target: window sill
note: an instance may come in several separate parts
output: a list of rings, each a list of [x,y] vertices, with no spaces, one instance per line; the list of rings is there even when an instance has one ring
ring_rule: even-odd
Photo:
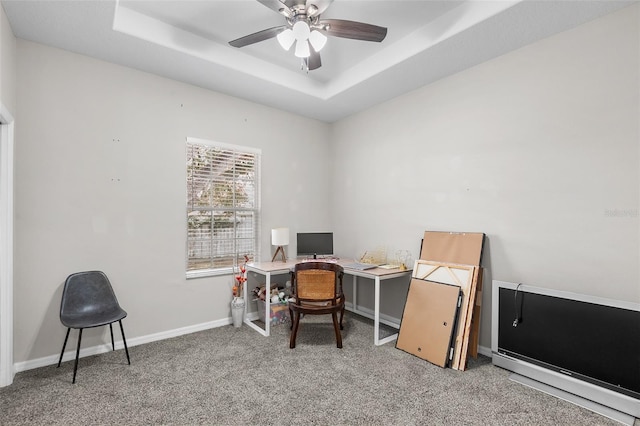
[[[193,279],[210,277],[226,275],[233,275],[234,273],[233,268],[223,268],[219,269],[212,269],[202,270],[186,271],[186,279],[188,280]]]

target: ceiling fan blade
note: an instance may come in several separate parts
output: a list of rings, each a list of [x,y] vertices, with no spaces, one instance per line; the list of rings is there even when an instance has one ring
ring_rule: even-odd
[[[317,52],[312,48],[311,50],[310,48],[310,56],[307,58],[305,58],[306,63],[309,71],[314,70],[320,68],[322,64],[320,54]]]
[[[234,47],[242,47],[259,42],[275,37],[288,26],[284,25],[283,26],[275,27],[263,30],[240,38],[234,40],[229,42],[230,45]]]
[[[319,21],[317,25],[321,31],[325,32],[328,35],[351,39],[380,42],[386,37],[387,32],[387,28],[360,22],[336,19],[325,19]]]
[[[270,9],[287,17],[289,17],[292,15],[290,7],[284,2],[277,0],[257,0],[262,4]]]

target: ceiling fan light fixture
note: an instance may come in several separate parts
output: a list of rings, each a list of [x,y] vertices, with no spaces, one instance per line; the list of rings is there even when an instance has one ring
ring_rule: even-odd
[[[339,19],[321,19],[321,16],[334,0],[258,0],[258,2],[282,15],[286,18],[286,23],[280,26],[268,28],[228,42],[230,46],[238,48],[258,43],[271,38],[277,38],[278,42],[285,51],[290,51],[294,43],[296,44],[294,51],[295,56],[302,59],[303,69],[315,70],[322,66],[320,52],[328,41],[328,36],[357,40],[375,42],[382,42],[387,34],[387,28],[361,22]]]
[[[319,10],[317,6],[313,4],[309,4],[307,7],[307,14],[309,17],[313,17],[318,14]]]
[[[309,43],[305,40],[298,40],[296,43],[295,56],[301,58],[305,58],[310,56],[310,52]]]
[[[295,41],[296,39],[292,30],[288,28],[283,31],[277,35],[277,39],[282,48],[288,51],[291,47]]]
[[[309,26],[307,22],[303,20],[298,20],[293,26],[292,30],[295,37],[298,42],[307,40],[310,35],[310,30]]]
[[[313,30],[310,34],[309,39],[309,41],[316,52],[320,52],[321,49],[325,46],[327,41],[327,37],[323,34],[317,30]]]

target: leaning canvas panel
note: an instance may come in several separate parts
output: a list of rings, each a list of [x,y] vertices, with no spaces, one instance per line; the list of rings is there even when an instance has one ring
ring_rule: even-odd
[[[482,268],[476,267],[473,273],[465,321],[465,328],[464,332],[463,343],[460,354],[460,362],[458,368],[460,370],[466,370],[467,356],[469,353],[469,345],[470,341],[475,342],[478,337],[479,326],[474,336],[473,329],[474,325],[473,320],[475,315],[477,321],[479,321],[480,309],[476,302],[478,301],[482,294],[477,291],[478,287],[478,283],[481,283]],[[477,350],[477,342],[476,345]]]
[[[415,262],[412,276],[416,279],[433,281],[445,284],[460,286],[462,294],[462,301],[459,313],[455,342],[455,348],[453,361],[450,367],[460,370],[464,370],[466,366],[466,362],[468,346],[468,342],[471,329],[471,319],[475,303],[476,291],[476,286],[479,268],[472,265],[465,265],[437,262],[425,260],[416,260]]]
[[[471,265],[462,265],[425,260],[417,260],[415,263],[413,273],[413,277],[418,279],[456,285],[463,287],[469,280],[470,269],[475,268]]]
[[[458,264],[466,264],[479,266],[481,262],[484,237],[484,233],[454,232],[425,231],[421,248],[420,259],[425,260]]]
[[[476,289],[475,302],[473,309],[471,320],[470,339],[469,337],[468,355],[476,359],[478,355],[479,337],[479,333],[481,317],[483,286],[483,268],[479,267],[477,271]]]
[[[410,284],[399,332],[395,347],[441,367],[446,367],[449,362],[453,360],[453,337],[455,330],[455,324],[460,303],[460,287],[422,280],[413,279]]]

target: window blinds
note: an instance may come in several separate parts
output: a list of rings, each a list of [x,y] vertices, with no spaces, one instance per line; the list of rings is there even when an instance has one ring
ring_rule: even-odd
[[[259,151],[213,142],[187,139],[187,271],[229,268],[243,262],[245,254],[254,259],[257,257],[259,229]]]

